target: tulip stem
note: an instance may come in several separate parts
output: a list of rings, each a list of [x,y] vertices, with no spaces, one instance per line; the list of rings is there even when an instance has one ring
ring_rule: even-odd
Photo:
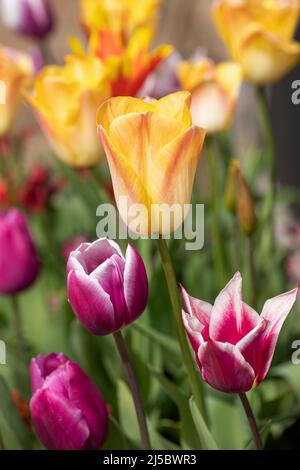
[[[141,439],[144,450],[151,450],[150,439],[146,420],[145,413],[143,407],[139,389],[138,385],[131,362],[126,344],[121,332],[121,330],[113,334],[118,351],[123,364],[124,369],[127,379],[132,395],[136,411],[141,437]]]
[[[255,445],[256,445],[257,450],[263,450],[263,445],[259,430],[257,425],[256,420],[249,402],[246,393],[240,393],[239,396],[241,400],[245,413],[247,417]]]
[[[254,244],[252,235],[247,237],[248,253],[249,277],[250,289],[250,305],[255,308],[256,296],[256,278],[255,274],[254,255]]]
[[[199,410],[205,420],[207,419],[205,404],[203,396],[202,384],[199,372],[196,370],[194,362],[188,343],[181,316],[181,303],[175,274],[171,258],[166,242],[163,238],[158,238],[157,243],[158,247],[168,287],[173,313],[177,329],[178,338],[184,362],[188,372],[192,392]]]
[[[216,276],[218,280],[218,288],[222,288],[226,279],[226,272],[224,260],[224,255],[223,251],[221,231],[220,226],[219,213],[220,199],[218,193],[218,185],[216,167],[215,157],[213,149],[213,142],[211,138],[207,138],[207,161],[210,175],[211,189],[210,187],[211,197],[211,208],[212,228],[213,240],[214,244],[213,249],[215,269],[216,271]]]
[[[11,299],[13,315],[14,319],[16,336],[17,340],[19,357],[23,361],[26,354],[26,349],[24,337],[22,327],[21,315],[20,310],[19,303],[18,299],[16,295],[12,295]]]

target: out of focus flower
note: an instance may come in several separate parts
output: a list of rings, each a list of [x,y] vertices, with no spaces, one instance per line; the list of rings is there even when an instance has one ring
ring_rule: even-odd
[[[103,152],[95,128],[95,117],[98,106],[109,96],[104,67],[102,63],[96,58],[91,56],[81,57],[67,56],[65,66],[50,66],[43,69],[37,77],[35,82],[33,94],[27,94],[26,99],[34,111],[44,132],[58,157],[70,166],[85,167],[95,164],[103,158]]]
[[[128,209],[134,204],[142,204],[146,211],[139,220],[139,233],[147,235],[151,233],[162,233],[175,231],[182,223],[185,216],[185,205],[189,204],[194,179],[205,135],[205,131],[201,128],[192,125],[191,115],[189,110],[190,96],[189,92],[178,92],[157,100],[144,100],[128,97],[113,98],[105,102],[99,109],[97,119],[99,134],[106,153],[112,178],[116,202],[121,216],[126,225],[130,225]],[[165,228],[161,222],[161,208],[163,204],[170,206],[176,204],[176,216],[168,218],[169,227]],[[126,198],[126,204],[122,203]]]
[[[5,86],[4,103],[0,103],[0,138],[9,131],[20,107],[22,100],[22,94],[29,86],[31,82],[34,70],[33,62],[31,56],[5,48],[0,45],[0,82],[3,82]]]
[[[53,24],[53,15],[50,6],[49,0],[0,0],[0,11],[4,24],[8,27],[18,32],[31,37],[38,38],[43,38],[52,30]]]
[[[159,13],[160,0],[81,0],[81,20],[87,31],[96,30],[98,31],[109,32],[115,36],[123,44],[128,42],[135,30],[141,27],[149,26],[153,33],[158,19]]]
[[[100,392],[96,386],[80,367],[75,363],[70,361],[64,354],[52,354],[45,356],[40,355],[32,359],[30,366],[30,372],[32,395],[30,402],[30,411],[35,430],[39,438],[45,447],[50,450],[95,450],[100,448],[106,438],[108,430],[108,414],[105,402]]]
[[[299,248],[291,254],[290,255],[287,260],[286,267],[289,277],[292,281],[296,283],[300,283],[300,248]]]
[[[283,204],[279,204],[276,208],[275,215],[275,222],[274,226],[275,238],[278,244],[282,249],[292,251],[300,247],[300,222],[298,218],[293,214],[291,209],[287,206]]]
[[[85,243],[79,246],[76,251],[71,253],[67,266],[68,277],[67,282],[68,296],[72,309],[87,330],[96,335],[105,335],[116,332],[136,320],[142,313],[147,305],[148,293],[148,282],[145,267],[142,259],[138,253],[132,246],[128,245],[125,258],[116,242],[106,239],[100,239],[92,243]]]
[[[48,168],[38,166],[32,170],[26,182],[26,185],[20,196],[20,202],[28,209],[33,212],[41,212],[48,207],[52,197],[62,189],[64,185],[64,179],[55,179]]]
[[[39,263],[36,250],[29,229],[27,221],[23,213],[16,209],[12,209],[5,213],[0,213],[0,269],[1,273],[0,280],[0,294],[15,294],[29,287],[35,281],[39,271]]]
[[[264,85],[278,80],[292,69],[300,60],[300,44],[292,39],[299,20],[300,6],[299,0],[216,0],[213,6],[213,16],[220,33],[233,59],[241,64],[246,79],[258,85]]]
[[[140,28],[135,32],[126,45],[115,42],[111,32],[104,32],[94,31],[91,35],[89,42],[89,54],[96,56],[104,63],[111,96],[135,96],[140,90],[148,76],[162,63],[167,59],[173,50],[172,46],[165,44],[160,45],[152,51],[149,51],[151,40],[151,30],[148,28]],[[83,53],[77,42],[78,52]],[[73,44],[77,44],[74,40]]]
[[[8,208],[10,205],[10,200],[8,188],[6,181],[0,178],[0,208]]]
[[[69,240],[63,244],[61,251],[63,257],[66,262],[68,261],[70,254],[78,248],[82,244],[88,241],[86,237],[82,235],[82,236],[79,235],[70,240]]]
[[[191,110],[194,124],[198,125],[206,129],[207,133],[214,133],[226,130],[232,123],[242,81],[242,70],[239,64],[232,62],[225,62],[215,65],[210,59],[203,59],[196,63],[190,62],[182,62],[178,68],[178,75],[182,88],[192,93]]]
[[[259,384],[266,376],[270,367],[277,341],[282,325],[296,300],[298,288],[268,300],[264,305],[261,316],[242,300],[242,279],[240,273],[236,273],[232,279],[220,293],[216,299],[214,305],[192,297],[182,288],[182,292],[186,309],[183,313],[183,321],[192,346],[194,350],[197,363],[203,378],[207,383],[218,390],[228,393],[241,393],[246,392]]]
[[[177,69],[180,62],[181,58],[180,54],[174,51],[170,56],[159,65],[158,66],[155,71],[150,74],[146,80],[143,86],[138,93],[139,97],[151,96],[156,99],[159,99],[167,95],[181,90],[181,88],[178,77],[177,73]]]

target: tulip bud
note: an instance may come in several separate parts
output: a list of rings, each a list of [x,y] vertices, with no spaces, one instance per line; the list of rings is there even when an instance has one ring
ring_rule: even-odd
[[[0,280],[0,293],[5,294],[15,294],[29,287],[35,280],[39,271],[39,263],[36,250],[33,242],[25,216],[18,209],[11,209],[9,212],[0,214],[0,269],[1,273]]]
[[[138,318],[146,307],[148,295],[148,282],[145,267],[141,257],[132,246],[128,244],[125,259],[117,243],[104,238],[91,243],[82,243],[77,250],[71,252],[67,266],[68,276],[67,280],[68,298],[74,312],[87,330],[96,335],[105,335],[116,332]]]
[[[248,236],[252,234],[256,228],[257,220],[254,203],[250,192],[249,187],[244,177],[241,172],[240,168],[236,168],[236,194],[237,214],[239,223],[241,228],[244,232]]]
[[[41,355],[32,359],[30,366],[30,372],[32,395],[30,402],[30,410],[33,424],[38,437],[46,448],[50,450],[97,450],[103,443],[108,433],[108,414],[105,402],[99,390],[91,380],[78,365],[62,354],[53,354],[46,356]]]
[[[43,38],[53,29],[53,16],[48,0],[0,0],[0,12],[4,23],[10,28],[27,36],[38,38]]]

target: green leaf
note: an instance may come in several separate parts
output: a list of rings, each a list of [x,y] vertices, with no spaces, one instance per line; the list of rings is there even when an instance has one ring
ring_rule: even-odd
[[[202,445],[202,449],[207,450],[219,450],[218,446],[213,436],[207,426],[200,412],[199,411],[197,406],[193,397],[190,397],[190,406],[192,417],[200,439]]]
[[[189,400],[174,383],[169,380],[163,375],[154,369],[150,366],[148,366],[153,375],[154,375],[170,398],[172,399],[177,406],[179,410],[181,422],[181,447],[184,449],[201,449],[201,443],[194,424],[189,405]]]
[[[182,362],[180,351],[178,344],[175,339],[164,334],[159,332],[156,330],[144,324],[136,323],[131,326],[135,330],[157,344],[168,353],[171,354],[174,360],[179,363],[183,363]]]
[[[11,396],[11,393],[5,381],[1,375],[0,377],[0,397],[1,401],[0,410],[0,423],[1,435],[5,449],[12,450],[23,450],[30,449],[32,444],[30,431],[26,429],[25,425]]]

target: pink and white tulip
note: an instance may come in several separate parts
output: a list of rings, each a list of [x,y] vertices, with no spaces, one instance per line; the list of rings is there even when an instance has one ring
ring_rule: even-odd
[[[191,344],[194,350],[197,363],[203,378],[209,385],[220,391],[228,393],[241,393],[246,392],[259,384],[266,376],[270,367],[279,334],[282,326],[296,299],[298,288],[292,290],[267,300],[260,315],[242,300],[242,278],[238,271],[216,298],[214,305],[192,297],[182,288],[182,293],[186,309],[182,314],[185,327]]]
[[[147,305],[148,293],[148,282],[145,267],[142,259],[138,253],[132,246],[128,245],[125,258],[116,242],[103,238],[91,243],[82,243],[77,250],[71,252],[67,266],[68,277],[67,281],[68,299],[75,314],[88,331],[96,335],[105,335],[116,332],[137,319],[142,313]]]

